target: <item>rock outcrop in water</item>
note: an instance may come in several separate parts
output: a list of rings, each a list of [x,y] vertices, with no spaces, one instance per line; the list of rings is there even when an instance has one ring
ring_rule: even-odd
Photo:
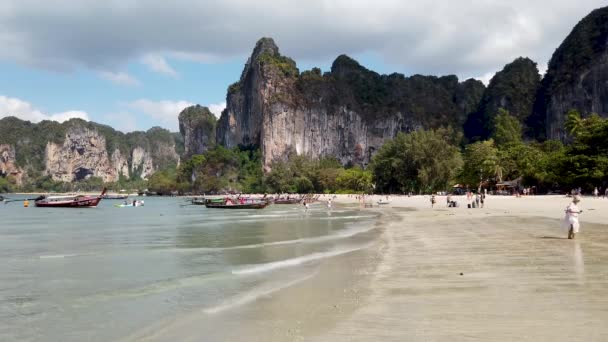
[[[564,128],[566,115],[570,109],[576,109],[584,114],[595,113],[608,118],[608,6],[593,11],[578,23],[552,56],[537,99],[534,122],[537,133],[541,137],[545,136],[552,139],[566,139],[566,133]]]
[[[313,157],[334,156],[344,164],[367,165],[372,154],[387,140],[394,137],[397,132],[451,125],[456,128],[461,127],[469,114],[476,109],[484,89],[483,83],[471,79],[460,84],[456,76],[437,77],[416,75],[409,78],[399,74],[380,75],[363,67],[348,56],[339,56],[334,62],[330,72],[323,74],[317,69],[300,73],[292,59],[281,55],[273,40],[269,38],[262,38],[257,44],[242,73],[240,80],[228,89],[227,106],[218,122],[217,133],[217,143],[229,147],[240,145],[256,145],[261,148],[264,165],[267,169],[273,160],[284,158],[292,152]]]
[[[215,146],[216,134],[216,122],[217,120],[207,107],[196,105],[184,109],[178,116],[180,133],[184,141],[184,156],[189,157],[195,154],[201,154],[206,151],[211,147]]]

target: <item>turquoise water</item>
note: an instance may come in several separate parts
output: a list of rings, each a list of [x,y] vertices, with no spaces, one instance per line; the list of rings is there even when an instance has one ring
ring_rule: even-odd
[[[76,209],[23,208],[20,202],[0,206],[0,341],[105,341],[127,336],[156,322],[196,310],[211,314],[239,309],[242,305],[255,305],[256,289],[264,289],[259,295],[266,295],[314,275],[317,266],[325,260],[365,248],[367,241],[372,239],[374,214],[354,209],[335,208],[330,211],[321,204],[314,205],[306,212],[301,206],[275,205],[262,210],[221,210],[189,205],[186,200],[178,198],[145,198],[145,207],[114,208],[119,201],[103,200],[98,208]]]

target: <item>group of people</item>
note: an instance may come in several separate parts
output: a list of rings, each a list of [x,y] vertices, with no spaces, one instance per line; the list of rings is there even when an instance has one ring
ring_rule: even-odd
[[[469,207],[474,208],[483,208],[485,203],[486,196],[486,192],[478,192],[474,194],[474,196],[472,192],[467,192],[467,200],[473,201],[469,205]],[[452,200],[452,195],[447,193],[446,199],[446,203],[447,207],[456,207],[457,203]],[[436,198],[433,194],[430,199],[431,203],[432,209],[436,203]]]

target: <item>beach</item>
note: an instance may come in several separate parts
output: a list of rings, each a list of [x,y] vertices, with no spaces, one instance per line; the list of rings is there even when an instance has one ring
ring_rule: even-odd
[[[569,199],[563,196],[511,197],[488,196],[484,209],[466,209],[466,197],[454,197],[462,206],[458,208],[445,208],[445,197],[438,196],[435,208],[430,209],[430,196],[389,196],[390,204],[363,210],[381,214],[377,222],[378,238],[367,249],[326,259],[314,275],[275,291],[264,293],[237,307],[218,313],[199,311],[152,326],[140,333],[129,336],[126,340],[159,341],[175,340],[194,341],[202,339],[200,322],[216,322],[218,330],[204,333],[208,340],[293,341],[496,341],[600,341],[608,338],[608,278],[608,242],[605,225],[607,200],[584,198],[582,203],[581,232],[576,240],[568,240],[560,223]],[[340,195],[332,199],[335,204],[351,206],[358,202],[354,196]],[[377,201],[378,196],[366,200]]]
[[[422,341],[600,341],[608,339],[608,270],[608,240],[606,227],[608,200],[583,198],[581,220],[582,230],[576,240],[568,240],[560,225],[564,209],[570,201],[563,196],[500,197],[488,196],[485,209],[445,208],[445,197],[438,197],[438,205],[431,211],[429,196],[393,197],[391,206],[417,208],[415,213],[394,211],[402,220],[392,222],[385,229],[387,248],[370,284],[371,294],[363,306],[330,330],[313,338],[319,341],[369,341],[373,340]],[[467,198],[457,197],[462,206]]]

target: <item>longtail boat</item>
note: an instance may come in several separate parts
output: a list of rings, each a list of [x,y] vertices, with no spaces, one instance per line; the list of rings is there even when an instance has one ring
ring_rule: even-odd
[[[50,207],[73,208],[96,207],[102,199],[106,191],[105,187],[100,195],[96,196],[79,195],[73,196],[42,196],[34,201],[36,207]]]
[[[206,208],[225,209],[261,209],[265,208],[268,204],[267,202],[259,202],[257,203],[233,204],[213,203],[209,203],[205,204]]]
[[[262,209],[266,207],[269,203],[263,200],[262,201],[249,199],[235,199],[227,198],[225,199],[218,199],[208,200],[205,204],[206,208],[225,209]]]

